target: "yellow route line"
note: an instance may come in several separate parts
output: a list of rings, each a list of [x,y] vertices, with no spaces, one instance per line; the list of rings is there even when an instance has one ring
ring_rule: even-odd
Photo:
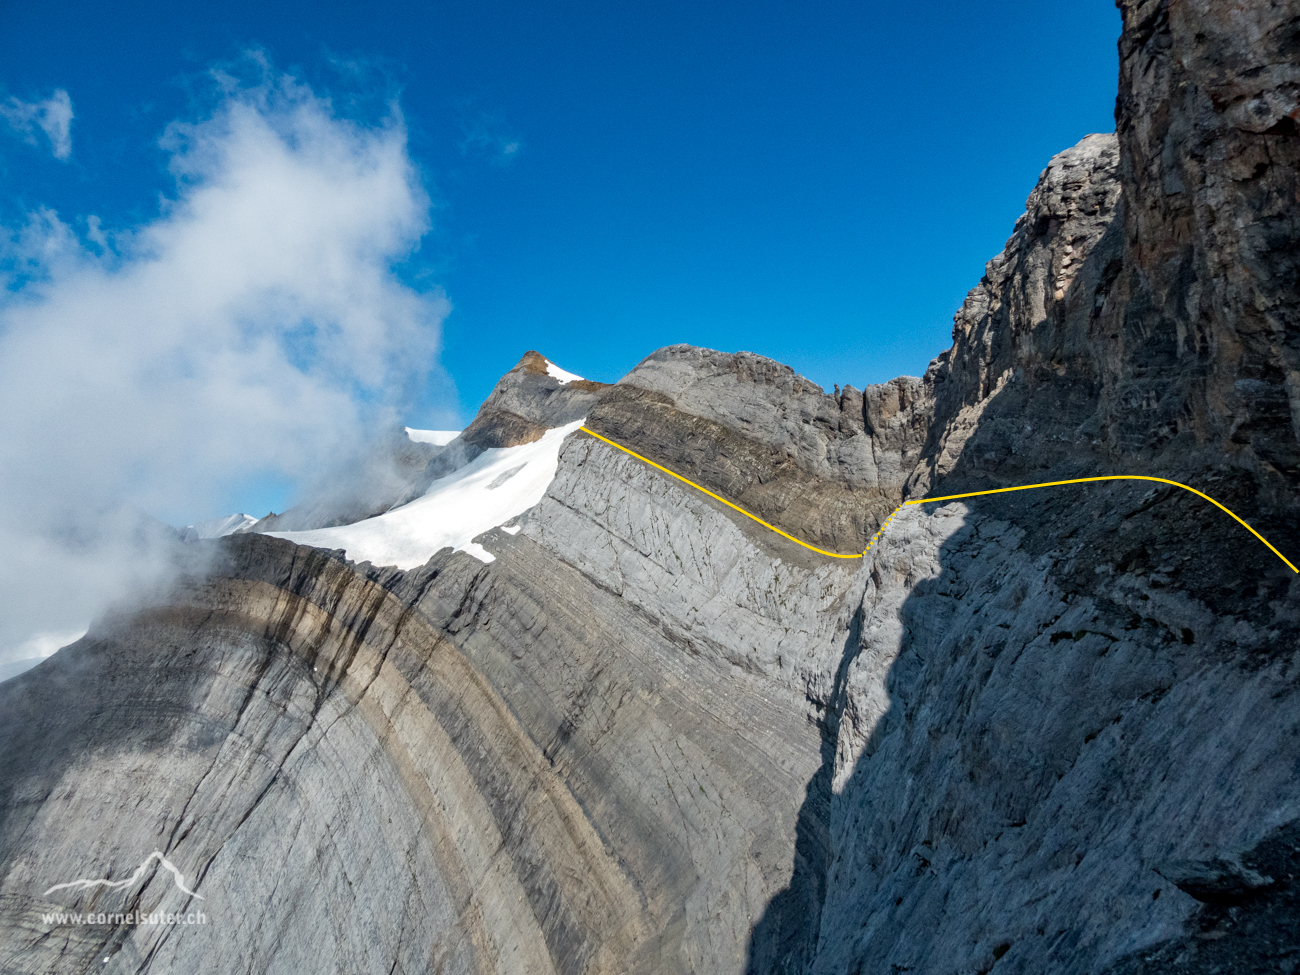
[[[808,544],[780,529],[713,492],[584,426],[580,426],[582,431],[696,489],[785,538],[805,548],[831,558],[844,559],[859,559],[865,557],[866,549],[861,553],[847,555],[831,552]],[[873,543],[888,522],[888,518],[873,538]],[[869,542],[867,550],[872,546]]]
[[[1300,574],[1299,570],[1256,530],[1234,512],[1216,500],[1200,491],[1182,483],[1158,477],[1134,475],[1112,475],[1081,478],[986,490],[947,496],[906,500],[889,515],[861,553],[848,555],[831,552],[806,543],[698,484],[599,434],[584,425],[580,427],[582,431],[711,497],[770,530],[803,547],[824,556],[840,559],[859,559],[864,557],[892,520],[904,506],[954,500],[972,497],[1070,484],[1120,480],[1137,480],[1163,483],[1184,489],[1210,502],[1228,514],[1264,544],[1294,572]]]
[[[1250,532],[1284,562],[1293,572],[1300,573],[1298,569],[1256,530],[1243,519],[1224,505],[1200,491],[1182,483],[1158,477],[1131,475],[1108,475],[1049,482],[966,493],[948,496],[916,499],[905,501],[903,505],[913,505],[986,495],[1041,488],[1059,485],[1118,480],[1136,480],[1163,483],[1184,489],[1210,502],[1229,515]]]

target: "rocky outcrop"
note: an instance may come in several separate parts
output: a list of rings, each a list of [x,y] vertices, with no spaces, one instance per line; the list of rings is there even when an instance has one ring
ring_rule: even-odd
[[[901,501],[905,478],[920,456],[928,404],[920,380],[904,377],[860,392],[849,385],[832,397],[785,365],[750,353],[727,354],[688,346],[674,346],[654,353],[603,394],[588,423],[596,430],[730,498],[751,511],[818,546],[842,553],[861,552],[872,534]]]
[[[1091,450],[1103,372],[1102,352],[1093,338],[1094,325],[1106,302],[1124,255],[1121,230],[1122,194],[1117,172],[1119,151],[1114,135],[1092,135],[1052,159],[1027,201],[1027,207],[1002,253],[989,262],[980,284],[972,290],[954,320],[953,347],[935,361],[925,375],[923,395],[935,404],[923,459],[908,484],[909,493],[920,497],[939,481],[960,484],[995,476],[1003,483],[1022,483],[1040,470],[1064,464],[1095,467],[1098,459]]]
[[[500,379],[468,427],[437,456],[431,459],[400,501],[405,503],[423,495],[433,481],[465,466],[488,449],[512,447],[537,441],[548,430],[582,419],[594,408],[599,394],[607,385],[583,379],[562,380],[548,372],[548,360],[535,351],[527,351],[516,366]]]
[[[521,361],[500,380],[460,438],[467,444],[480,449],[514,446],[535,441],[547,430],[581,419],[591,411],[605,385],[582,379],[564,381],[547,372],[548,360],[535,351],[528,351]]]

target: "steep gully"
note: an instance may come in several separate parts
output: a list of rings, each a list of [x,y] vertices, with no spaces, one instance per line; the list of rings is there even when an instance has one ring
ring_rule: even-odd
[[[164,600],[106,621],[0,694],[0,968],[13,971],[710,972],[1204,971],[1286,967],[1300,952],[1297,924],[1300,585],[1263,547],[1236,544],[1237,527],[1175,488],[1119,483],[1096,487],[1101,505],[1051,492],[1021,492],[900,512],[864,561],[830,564],[602,443],[579,436],[566,441],[554,483],[515,535],[497,529],[480,538],[494,563],[447,551],[404,573],[258,535],[235,536]],[[614,386],[559,384],[527,355],[486,402],[459,451],[523,442],[574,419],[823,549],[859,551],[903,499],[1115,472],[1196,483],[1251,519],[1283,551],[1300,551],[1297,266],[1296,4],[1124,3],[1117,136],[1092,136],[1051,160],[1009,242],[957,315],[953,345],[923,376],[829,395],[770,359],[681,347],[659,350]],[[69,876],[110,876],[158,846],[195,881],[214,920],[204,928],[61,927],[43,922],[41,892]],[[168,877],[151,877],[128,900],[143,909],[180,905]],[[390,503],[448,461],[442,454],[368,504]],[[115,905],[100,891],[75,906]]]

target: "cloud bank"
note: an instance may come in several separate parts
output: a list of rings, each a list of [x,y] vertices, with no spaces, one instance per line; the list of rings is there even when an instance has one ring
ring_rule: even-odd
[[[37,145],[36,131],[43,132],[49,142],[53,155],[58,159],[67,161],[71,155],[71,123],[74,116],[70,98],[66,90],[58,89],[48,99],[30,104],[13,97],[0,104],[0,115],[12,129],[32,145]]]
[[[139,513],[208,513],[233,486],[259,475],[308,480],[358,448],[378,422],[390,420],[393,395],[431,368],[447,303],[440,293],[417,293],[397,273],[429,227],[429,201],[410,157],[400,115],[369,126],[338,117],[328,102],[289,77],[241,87],[218,75],[225,91],[215,111],[201,121],[171,124],[163,140],[177,188],[157,219],[143,226],[112,231],[90,219],[89,243],[51,211],[36,212],[0,240],[0,404],[0,624],[0,663],[37,633],[76,630],[109,603],[152,583],[166,568],[152,531]]]

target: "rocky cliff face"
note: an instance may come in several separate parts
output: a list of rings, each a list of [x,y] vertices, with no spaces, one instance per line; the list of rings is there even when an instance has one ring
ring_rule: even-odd
[[[734,355],[677,345],[652,354],[604,395],[590,418],[591,427],[673,469],[690,470],[692,478],[818,546],[842,553],[861,552],[874,531],[901,501],[903,483],[921,448],[924,410],[920,381],[905,377],[860,393],[850,385],[832,397],[785,366],[746,352]]]
[[[1117,172],[1119,150],[1113,135],[1092,135],[1050,161],[1002,253],[989,262],[983,280],[972,290],[955,318],[954,346],[936,360],[926,374],[921,393],[929,405],[926,450],[907,488],[919,497],[940,481],[951,487],[954,472],[976,482],[995,476],[1004,483],[1022,483],[1036,471],[1073,462],[1080,467],[1095,466],[1100,459],[1092,454],[1095,418],[1102,387],[1103,356],[1093,333],[1123,259],[1120,219],[1123,198]]]
[[[829,829],[833,854],[814,971],[1215,971],[1286,965],[1300,944],[1294,913],[1297,598],[1296,576],[1219,512],[1174,489],[1111,485],[986,498],[921,514],[910,508],[882,542],[866,591],[860,652],[846,667]],[[909,490],[947,493],[1105,472],[1155,475],[1197,485],[1243,513],[1287,552],[1298,551],[1293,455],[1298,441],[1286,407],[1296,289],[1294,233],[1295,69],[1300,10],[1296,4],[1124,3],[1117,140],[1094,135],[1052,161],[1013,236],[957,317],[953,346],[924,377],[935,420]]]
[[[1084,972],[1287,970],[1299,953],[1300,584],[1295,574],[1220,511],[1176,488],[1125,481],[905,507],[864,561],[825,560],[590,436],[571,436],[545,498],[513,527],[479,536],[493,563],[445,550],[408,573],[252,534],[207,543],[216,562],[0,689],[0,962],[8,970],[667,973]],[[1118,136],[1093,135],[1051,160],[1008,242],[956,317],[953,346],[920,378],[827,393],[762,356],[677,347],[657,351],[611,388],[561,380],[533,353],[505,377],[463,439],[465,452],[506,445],[576,419],[819,546],[855,553],[904,498],[1106,473],[1141,473],[1194,484],[1243,514],[1294,560],[1300,549],[1296,518],[1296,120],[1298,3],[1124,2]],[[198,902],[155,864],[122,889],[46,890],[77,878],[125,879],[156,848],[186,875]],[[133,926],[112,912],[201,909],[207,925]],[[106,912],[106,924],[73,925],[45,917],[59,909]]]
[[[1136,204],[1125,213],[1124,236],[1130,259],[1118,283],[1116,308],[1105,330],[1115,349],[1107,408],[1110,440],[1119,448],[1157,452],[1210,445],[1209,458],[1221,452],[1279,479],[1273,491],[1294,492],[1297,474],[1298,356],[1297,227],[1297,119],[1300,115],[1300,39],[1292,3],[1124,2],[1118,125],[1125,192]],[[1144,364],[1140,374],[1124,367],[1125,362]]]

